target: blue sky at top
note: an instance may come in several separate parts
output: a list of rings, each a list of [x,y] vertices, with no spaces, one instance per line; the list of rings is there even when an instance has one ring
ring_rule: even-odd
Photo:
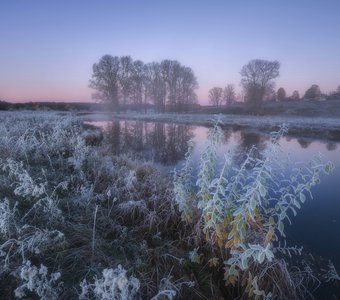
[[[302,94],[312,84],[317,83],[325,93],[334,90],[340,83],[340,1],[289,0],[285,1],[264,0],[242,1],[159,1],[128,0],[122,1],[28,0],[1,0],[0,5],[0,99],[15,101],[48,100],[73,101],[91,101],[91,90],[87,87],[92,65],[104,54],[121,55],[130,55],[145,62],[158,61],[166,58],[179,60],[183,64],[189,66],[195,71],[200,87],[197,93],[201,103],[206,103],[209,89],[214,86],[224,87],[227,83],[233,83],[239,91],[240,68],[251,59],[258,58],[281,61],[281,75],[276,81],[276,88],[284,87],[289,95],[296,89]]]

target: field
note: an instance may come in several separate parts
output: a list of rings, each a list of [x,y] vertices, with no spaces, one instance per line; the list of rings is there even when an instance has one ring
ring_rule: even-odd
[[[272,155],[276,150],[275,135],[271,150],[263,160],[250,158],[236,172],[228,184],[223,172],[213,170],[214,148],[218,142],[218,126],[213,127],[210,143],[203,155],[196,185],[191,181],[190,150],[187,155],[187,163],[182,170],[174,174],[164,174],[152,164],[133,160],[126,156],[115,156],[110,153],[105,135],[98,129],[83,125],[81,118],[67,114],[32,112],[2,112],[0,118],[0,292],[4,299],[212,299],[282,298],[286,294],[292,299],[306,299],[321,282],[339,281],[339,277],[331,264],[322,274],[314,273],[306,260],[297,267],[288,263],[290,257],[301,252],[299,248],[286,248],[276,243],[284,236],[284,226],[290,214],[296,214],[311,186],[320,182],[319,175],[330,172],[333,166],[317,161],[306,174],[297,174],[304,180],[280,187],[280,194],[275,194],[279,205],[275,210],[266,200],[271,190],[267,183],[276,180],[271,167]]]

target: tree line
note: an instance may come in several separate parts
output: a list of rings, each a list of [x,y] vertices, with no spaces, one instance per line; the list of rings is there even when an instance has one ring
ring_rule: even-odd
[[[195,90],[199,87],[193,70],[175,60],[163,60],[159,62],[144,63],[140,60],[134,60],[129,56],[119,56],[104,55],[99,61],[93,65],[93,73],[89,85],[95,91],[93,98],[109,103],[116,112],[131,106],[136,108],[147,107],[147,104],[152,104],[156,112],[175,111],[187,111],[197,104],[197,97]],[[258,113],[262,108],[263,101],[268,100],[274,101],[297,100],[301,99],[297,89],[288,98],[285,90],[281,87],[276,91],[274,90],[275,84],[274,80],[280,75],[280,64],[277,60],[271,61],[259,59],[253,59],[241,68],[241,84],[244,95],[243,99],[253,112]],[[228,83],[225,88],[215,87],[209,90],[209,99],[212,106],[231,105],[236,101],[236,94],[234,85]],[[321,99],[323,95],[318,85],[314,84],[304,94],[303,99]],[[330,98],[340,97],[340,85],[336,92],[331,93]]]
[[[336,91],[332,92],[327,96],[322,93],[319,86],[315,84],[308,88],[301,99],[298,90],[294,90],[291,96],[287,96],[285,89],[281,86],[275,93],[274,86],[275,86],[274,79],[279,76],[280,63],[277,61],[270,61],[258,59],[254,59],[243,66],[240,72],[242,78],[241,80],[241,84],[244,94],[244,101],[251,107],[254,112],[260,112],[263,100],[276,101],[286,101],[290,100],[295,101],[302,99],[313,100],[340,98],[340,84]],[[210,103],[214,106],[219,106],[223,104],[229,105],[236,101],[235,91],[233,85],[228,84],[224,90],[219,87],[214,87],[209,90],[209,97]]]
[[[157,112],[174,111],[186,111],[192,105],[197,103],[197,96],[195,91],[198,87],[197,79],[193,71],[190,67],[184,66],[175,60],[163,60],[160,62],[145,63],[140,60],[134,60],[129,56],[117,57],[119,56],[104,55],[99,61],[93,65],[93,75],[88,86],[97,91],[93,94],[93,98],[109,103],[115,111],[125,109],[129,105],[136,107],[146,107],[146,103],[152,103]]]

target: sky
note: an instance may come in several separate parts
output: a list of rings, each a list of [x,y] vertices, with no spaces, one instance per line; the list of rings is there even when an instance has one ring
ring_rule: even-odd
[[[15,102],[38,101],[69,101],[90,102],[93,91],[87,86],[92,74],[92,65],[107,53],[116,56],[131,55],[133,59],[139,59],[145,62],[158,61],[165,59],[177,59],[181,64],[191,67],[195,73],[199,84],[198,99],[201,104],[208,104],[208,89],[217,86],[224,87],[228,84],[234,84],[237,91],[240,92],[241,68],[252,59],[278,60],[281,64],[280,75],[276,80],[276,89],[283,87],[289,96],[296,89],[302,94],[313,84],[318,84],[323,92],[327,93],[336,89],[340,84],[340,0],[334,0],[244,0],[240,1],[190,0],[92,0],[0,0],[0,100]]]

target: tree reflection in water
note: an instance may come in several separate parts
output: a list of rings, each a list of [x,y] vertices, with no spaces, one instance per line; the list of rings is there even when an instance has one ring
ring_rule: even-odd
[[[144,160],[153,161],[164,165],[173,166],[184,159],[188,146],[188,142],[192,137],[203,142],[206,136],[198,134],[197,127],[188,125],[157,122],[149,122],[125,120],[117,121],[109,122],[110,126],[105,128],[105,135],[108,146],[113,154],[127,154],[133,158]],[[253,156],[256,158],[262,158],[270,135],[251,131],[236,131],[230,128],[223,128],[222,144],[228,148],[234,149],[233,154],[233,163],[236,167],[242,164],[250,150],[254,147]],[[284,138],[286,142],[297,141],[302,150],[308,148],[312,142],[312,139],[300,138],[296,139],[288,136]],[[326,145],[327,150],[332,151],[337,150],[337,143],[329,141]],[[223,152],[220,158],[223,159]],[[194,162],[199,164],[199,161]]]
[[[183,160],[188,147],[188,142],[193,136],[192,127],[187,125],[177,124],[152,123],[137,121],[128,121],[113,121],[109,128],[106,129],[105,137],[113,154],[127,154],[134,158],[145,160],[149,160],[166,165],[175,165],[178,161]]]
[[[239,133],[240,137],[239,138],[239,142],[235,152],[234,159],[234,163],[237,165],[241,165],[244,161],[246,159],[247,155],[252,148],[254,147],[254,149],[252,153],[254,158],[261,158],[263,157],[263,153],[266,148],[266,141],[268,141],[269,137],[262,134],[259,134],[255,132],[251,132],[241,131]],[[248,166],[251,167],[253,166]]]
[[[309,147],[312,142],[313,141],[308,139],[302,138],[298,138],[297,140],[301,147],[301,148],[306,149]]]
[[[337,144],[334,142],[328,142],[326,145],[327,150],[329,151],[333,151],[337,149]]]

